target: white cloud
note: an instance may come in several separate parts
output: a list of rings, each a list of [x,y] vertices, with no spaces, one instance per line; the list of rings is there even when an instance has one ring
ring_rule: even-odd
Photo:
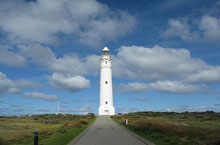
[[[201,70],[208,69],[211,67],[203,61],[199,59],[195,59],[190,56],[190,52],[185,49],[181,49],[165,48],[158,46],[154,46],[153,48],[149,48],[134,46],[127,47],[123,45],[118,51],[117,55],[113,57],[113,75],[117,77],[133,79],[149,80],[170,79],[179,79],[183,78],[188,75]]]
[[[188,83],[189,82],[209,82],[219,82],[219,67],[209,65],[201,59],[192,58],[189,51],[185,49],[164,48],[156,45],[152,48],[143,47],[139,46],[123,46],[118,49],[118,53],[116,55],[112,55],[113,61],[113,76],[116,77],[129,79],[152,80],[166,80],[173,79],[182,80],[186,79]],[[51,49],[40,44],[34,44],[30,45],[19,45],[18,47],[20,50],[15,54],[24,59],[23,64],[28,64],[27,59],[30,62],[37,64],[45,69],[55,73],[59,73],[64,75],[69,74],[73,76],[82,75],[95,75],[99,74],[99,66],[100,68],[99,60],[100,56],[96,55],[88,55],[83,58],[74,53],[65,55],[61,57],[56,57],[54,53]],[[16,65],[17,62],[13,63],[10,65]]]
[[[32,81],[24,80],[25,79],[17,80],[12,80],[8,79],[6,75],[1,72],[0,73],[0,96],[1,94],[10,93],[18,93],[22,91],[20,90],[24,90],[29,88],[38,87],[40,86],[40,84],[31,82]]]
[[[186,81],[191,82],[191,83],[194,82],[205,82],[203,83],[212,82],[220,82],[220,67],[213,67],[212,69],[206,70],[202,70],[196,73],[191,75],[188,77],[187,77]]]
[[[104,39],[104,40],[108,39],[113,40],[118,36],[122,36],[131,30],[131,28],[133,28],[135,24],[135,19],[126,13],[122,12],[124,13],[120,13],[119,16],[111,18],[109,17],[107,17],[100,21],[101,20],[93,20],[87,24],[86,29],[86,31],[83,31],[80,36],[80,40],[83,44],[85,42],[88,44],[92,46],[98,46],[99,43]]]
[[[60,89],[66,90],[71,92],[75,92],[83,89],[91,87],[90,86],[90,81],[85,78],[82,76],[75,76],[68,74],[64,75],[64,74],[57,73],[53,73],[52,76],[50,76],[48,77],[50,85],[55,88]]]
[[[194,42],[200,40],[202,40],[200,42],[205,40],[206,41],[218,42],[219,39],[220,41],[220,18],[215,17],[208,15],[203,15],[201,18],[201,19],[190,20],[190,21],[185,18],[169,19],[168,23],[168,28],[163,32],[164,37],[175,37],[179,38],[183,40],[191,41],[194,40]]]
[[[117,92],[122,93],[136,92],[140,92],[144,91],[149,90],[148,85],[145,83],[134,82],[132,83],[124,84],[120,84],[116,89]]]
[[[56,58],[56,57],[52,50],[50,48],[37,43],[32,43],[34,44],[24,45],[18,45],[19,50],[20,48],[20,52],[19,54],[24,57],[26,57],[26,60],[31,60],[33,63],[38,64],[44,66],[48,66],[57,59]]]
[[[184,40],[192,40],[196,38],[196,34],[194,34],[192,33],[188,24],[186,20],[187,19],[170,19],[168,22],[168,27],[166,31],[164,33],[165,37],[168,36],[168,37],[170,36],[179,37]]]
[[[120,93],[138,92],[147,91],[151,91],[151,90],[167,92],[172,93],[192,93],[202,91],[207,88],[204,86],[194,85],[185,83],[178,81],[156,81],[158,82],[146,83],[142,83],[136,82],[125,84],[120,84],[117,91]]]
[[[48,47],[38,43],[31,43],[33,44],[21,45],[17,45],[18,49],[16,53],[11,51],[8,49],[9,47],[0,46],[0,63],[10,66],[14,66],[21,67],[28,65],[28,63],[33,63],[38,65],[43,68],[53,72],[65,73],[69,73],[74,75],[78,75],[91,73],[95,75],[97,75],[97,74],[99,67],[99,60],[100,56],[94,55],[89,55],[83,58],[80,58],[77,54],[73,53],[69,54],[65,54],[65,55],[60,57],[56,57],[56,56],[52,50]]]
[[[52,44],[57,42],[58,38],[56,34],[74,35],[78,37],[80,42],[88,44],[92,46],[96,46],[104,40],[114,39],[124,34],[134,27],[135,23],[135,18],[132,16],[122,11],[115,12],[110,10],[107,6],[95,0],[61,0],[38,0],[34,2],[29,0],[29,2],[22,0],[2,0],[0,7],[0,28],[5,32],[6,32],[11,40],[16,40],[24,42],[28,40],[29,41]]]
[[[22,67],[26,65],[26,61],[25,57],[24,57],[21,55],[15,52],[11,51],[10,51],[8,46],[4,46],[0,45],[0,63],[10,66],[18,67]]]
[[[87,72],[87,70],[83,63],[81,58],[80,58],[76,55],[74,54],[70,54],[72,55],[65,55],[64,57],[58,58],[54,61],[50,63],[51,64],[47,67],[51,70],[57,72],[66,73],[70,73],[76,75],[82,74],[86,74]]]
[[[155,82],[148,84],[149,88],[151,88],[153,90],[162,91],[172,93],[192,93],[201,91],[205,89],[207,87],[203,86],[200,86],[196,85],[188,84],[178,81],[158,81],[156,82]]]
[[[88,70],[89,74],[91,74],[95,75],[99,74],[100,65],[99,60],[101,56],[95,55],[89,55],[86,57],[84,63],[85,61],[84,67]]]
[[[50,48],[37,43],[33,44],[25,45],[18,45],[19,50],[17,53],[18,56],[24,58],[25,62],[23,63],[27,63],[27,59],[28,60],[33,63],[37,64],[42,67],[43,67],[48,70],[53,72],[66,73],[74,75],[84,75],[89,73],[92,74],[96,75],[98,74],[99,64],[99,60],[100,56],[96,55],[89,55],[83,58],[80,58],[77,54],[73,53],[69,54],[65,54],[65,55],[60,57],[56,57],[54,53]],[[0,55],[0,59],[1,61],[1,57]],[[16,63],[12,65],[16,65]]]
[[[138,92],[150,89],[175,93],[183,93],[194,92],[204,87],[194,85],[189,83],[195,83],[220,82],[220,71],[218,66],[213,66],[209,65],[200,59],[196,59],[192,58],[189,51],[185,49],[164,48],[159,46],[154,46],[153,48],[149,48],[136,46],[122,46],[118,51],[116,55],[112,55],[113,61],[113,77],[129,79],[138,81],[139,80],[149,80],[153,82],[149,84],[143,83],[129,83],[124,86],[121,83],[120,87],[125,87],[127,92]],[[66,90],[73,92],[89,87],[90,83],[83,75],[97,75],[99,72],[99,60],[100,56],[96,55],[88,55],[83,58],[74,53],[65,55],[61,57],[56,57],[52,50],[48,47],[38,44],[34,44],[30,45],[18,45],[19,50],[16,54],[33,63],[37,64],[47,70],[48,70],[54,73],[48,78],[50,84],[55,88]],[[19,92],[19,89],[15,88],[10,88],[7,92]],[[175,92],[174,86],[170,91],[168,85],[179,85]],[[160,85],[159,89],[153,89],[153,85]],[[191,86],[191,90],[187,87],[187,86]],[[173,80],[171,81],[165,81],[163,80]],[[166,87],[163,90],[162,86]]]
[[[38,65],[46,70],[53,72],[52,76],[48,77],[50,85],[51,85],[55,88],[67,90],[71,92],[79,91],[80,90],[84,88],[89,88],[90,86],[90,81],[86,79],[82,76],[80,75],[86,75],[90,74],[92,75],[96,75],[98,74],[99,64],[99,56],[95,55],[89,55],[84,58],[80,58],[78,55],[74,54],[75,53],[65,55],[62,57],[57,58],[52,50],[48,47],[46,47],[40,44],[34,43],[36,44],[22,45],[18,45],[19,50],[16,55],[23,57],[25,60],[25,62],[23,62],[28,64],[28,61]],[[18,92],[19,90],[15,88],[11,88],[7,91],[10,92]],[[15,62],[14,66],[17,63]]]
[[[213,17],[208,15],[204,15],[201,19],[200,25],[200,29],[203,30],[203,36],[208,39],[213,40],[220,40],[220,18]]]
[[[55,101],[59,99],[57,96],[53,95],[47,95],[43,93],[33,92],[27,92],[25,93],[24,93],[22,97],[31,98],[40,99],[48,101]]]

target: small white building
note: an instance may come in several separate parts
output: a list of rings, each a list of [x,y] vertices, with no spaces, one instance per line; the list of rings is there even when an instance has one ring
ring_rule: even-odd
[[[113,97],[112,80],[112,60],[110,56],[110,51],[107,47],[103,47],[105,48],[102,51],[102,56],[100,59],[100,64],[101,68],[100,73],[100,102],[99,111],[99,115],[115,115],[115,109],[113,105]]]

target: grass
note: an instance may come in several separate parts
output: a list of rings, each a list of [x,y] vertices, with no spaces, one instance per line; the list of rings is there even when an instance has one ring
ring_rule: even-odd
[[[45,139],[40,143],[43,145],[65,145],[69,143],[72,139],[78,135],[93,122],[96,119],[92,119],[91,121],[86,123],[82,123],[82,121],[79,121],[80,124],[82,124],[74,129],[71,129],[71,130],[63,128],[58,131],[62,133],[55,134],[49,138]]]
[[[113,117],[113,121],[114,120],[128,129],[136,133],[154,143],[158,145],[216,145],[220,145],[220,113],[218,113],[207,111],[209,112],[205,112],[197,113],[198,112],[191,113],[187,112],[183,113],[167,112],[141,112],[131,113]],[[124,123],[126,118],[129,120],[129,124],[126,126]]]
[[[79,134],[86,128],[95,120],[95,116],[87,115],[66,115],[58,114],[60,115],[50,114],[46,114],[42,115],[25,116],[19,117],[0,117],[0,145],[32,145],[33,143],[34,135],[34,131],[38,129],[39,135],[39,145],[64,145],[68,144],[71,140]]]

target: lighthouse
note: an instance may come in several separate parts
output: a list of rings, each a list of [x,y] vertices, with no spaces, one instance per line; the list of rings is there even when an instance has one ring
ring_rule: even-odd
[[[99,111],[99,115],[115,115],[115,109],[113,105],[113,97],[112,80],[112,60],[110,56],[110,51],[107,47],[103,47],[105,48],[102,51],[102,55],[100,59],[100,95],[100,102]]]

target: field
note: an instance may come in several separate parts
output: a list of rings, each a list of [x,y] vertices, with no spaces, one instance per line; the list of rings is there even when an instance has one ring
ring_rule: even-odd
[[[125,114],[123,115],[113,116],[113,120],[114,120],[125,127],[134,132],[154,143],[157,145],[220,145],[220,113],[216,113],[211,111],[205,112],[186,112],[182,113],[168,112],[140,112]],[[128,126],[125,125],[125,119],[128,119]]]
[[[70,141],[87,127],[95,120],[95,116],[93,114],[87,115],[66,115],[58,114],[60,115],[50,114],[44,114],[42,115],[37,115],[17,117],[0,117],[0,145],[33,145],[34,141],[34,131],[38,129],[39,135],[39,145],[65,145],[70,142]]]

